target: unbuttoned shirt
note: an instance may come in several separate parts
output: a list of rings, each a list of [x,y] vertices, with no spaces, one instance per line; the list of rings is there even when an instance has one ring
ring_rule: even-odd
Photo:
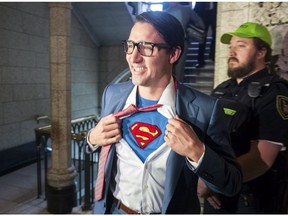
[[[139,157],[123,137],[116,145],[116,154],[117,158],[116,163],[114,166],[110,188],[115,198],[119,200],[128,207],[133,210],[143,214],[156,213],[160,213],[161,211],[164,194],[164,189],[166,174],[166,169],[167,159],[171,149],[165,142],[147,156],[143,161]],[[176,117],[175,106],[175,100],[176,96],[175,87],[172,77],[171,81],[165,89],[158,103],[164,105],[156,110],[167,119]],[[136,105],[137,90],[137,86],[135,86],[128,97],[123,109],[127,108],[130,104]],[[198,163],[191,161],[187,158],[188,164],[190,169],[196,169],[201,162],[204,155],[204,152]],[[95,150],[95,146],[92,146],[88,140],[88,145],[92,147],[90,148]],[[164,131],[165,131],[165,128],[160,128]]]
[[[161,212],[162,203],[164,195],[164,187],[165,183],[167,159],[171,149],[165,142],[153,152],[142,162],[123,137],[116,145],[117,163],[117,169],[115,173],[113,173],[115,181],[111,186],[114,197],[121,201],[126,206],[142,214],[157,213]],[[164,91],[158,103],[164,105],[156,110],[168,119],[175,116],[175,97],[176,97],[174,84],[172,78],[171,81]],[[128,107],[131,104],[136,104],[137,85],[136,85],[127,99],[126,104],[124,108]],[[196,163],[192,163],[194,167],[198,165]],[[165,132],[165,127],[161,129]]]
[[[148,156],[143,162],[132,149],[123,137],[116,145],[117,163],[117,172],[112,174],[114,174],[115,184],[111,187],[114,197],[121,201],[126,206],[140,213],[161,213],[162,202],[164,194],[165,177],[166,169],[166,161],[171,150],[165,142]],[[175,116],[175,91],[173,83],[171,81],[164,91],[158,103],[164,105],[156,110],[167,119]],[[136,104],[137,91],[137,87],[136,85],[128,97],[124,109],[131,104]],[[165,127],[161,129],[165,132]]]

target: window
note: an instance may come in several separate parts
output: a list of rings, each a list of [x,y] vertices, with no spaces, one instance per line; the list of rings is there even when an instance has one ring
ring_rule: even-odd
[[[138,5],[139,7],[139,14],[146,11],[162,11],[163,9],[163,2],[159,1],[145,1],[147,2],[142,2]]]

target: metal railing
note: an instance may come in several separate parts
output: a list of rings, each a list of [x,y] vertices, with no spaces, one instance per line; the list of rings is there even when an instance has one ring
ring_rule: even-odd
[[[87,154],[85,150],[86,142],[86,135],[88,131],[98,123],[98,119],[95,115],[92,115],[76,119],[71,121],[71,144],[72,158],[73,164],[77,171],[78,175],[76,179],[77,205],[82,205],[83,210],[87,210],[91,209],[91,205],[93,202],[94,180],[96,179],[98,159],[98,153]],[[47,175],[49,159],[49,155],[53,150],[50,144],[51,140],[51,125],[46,125],[48,126],[40,127],[35,129],[36,140],[37,160],[37,196],[39,199],[42,194],[42,171],[41,167],[44,160],[44,187],[46,191],[47,181]],[[46,194],[45,197],[46,200]]]

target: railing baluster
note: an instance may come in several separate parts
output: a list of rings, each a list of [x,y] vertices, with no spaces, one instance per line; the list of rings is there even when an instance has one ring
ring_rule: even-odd
[[[98,122],[97,117],[93,115],[85,117],[76,119],[71,121],[71,154],[74,166],[77,167],[78,175],[77,179],[78,187],[77,195],[79,198],[78,204],[82,205],[82,178],[83,174],[82,173],[84,168],[84,179],[85,177],[84,186],[84,203],[82,208],[90,210],[93,202],[93,185],[91,188],[90,186],[93,182],[94,173],[95,165],[97,165],[97,161],[95,164],[94,158],[97,153],[90,154],[86,154],[85,148],[86,144],[86,134],[88,130],[95,126]],[[41,181],[42,177],[41,164],[41,155],[43,151],[44,157],[44,176],[45,194],[46,192],[47,181],[48,159],[48,152],[53,150],[47,146],[47,142],[51,137],[51,125],[46,126],[35,129],[36,140],[37,168],[37,198],[39,198],[42,193],[42,185]],[[77,164],[76,159],[78,162]],[[46,200],[46,194],[45,197]]]
[[[93,160],[93,154],[88,154],[85,152],[84,151],[85,163],[85,170],[89,170],[89,172],[85,172],[85,186],[84,203],[82,207],[82,210],[87,211],[87,210],[91,210],[91,198],[90,200],[91,194],[91,187],[90,189],[91,182],[90,175],[91,177],[90,171],[92,166],[90,165],[94,162],[90,160],[92,159]],[[86,134],[85,135],[86,137]]]

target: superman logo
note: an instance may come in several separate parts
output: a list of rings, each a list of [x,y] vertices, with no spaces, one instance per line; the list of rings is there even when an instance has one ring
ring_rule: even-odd
[[[153,125],[145,123],[140,122],[136,122],[129,127],[130,131],[140,148],[144,148],[151,142],[161,135],[161,130],[155,125]]]

